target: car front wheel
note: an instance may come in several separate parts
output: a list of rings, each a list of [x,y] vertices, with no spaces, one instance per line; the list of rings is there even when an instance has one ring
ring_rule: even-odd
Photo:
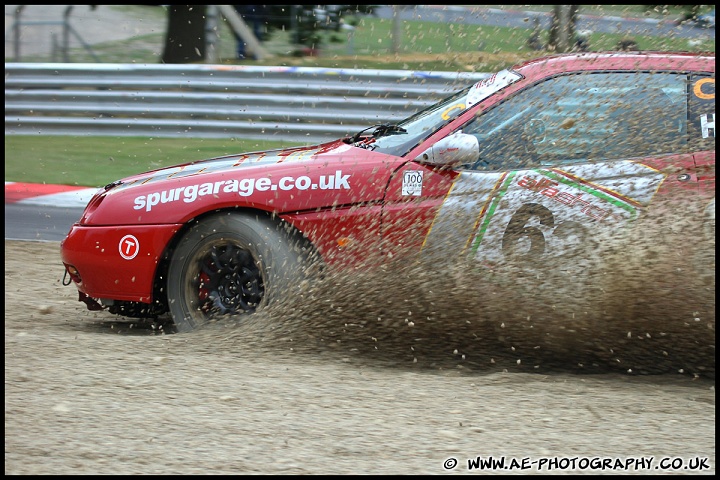
[[[249,314],[288,295],[304,278],[309,266],[309,256],[303,251],[301,237],[292,234],[289,228],[264,216],[252,214],[223,213],[199,221],[182,237],[172,257],[168,272],[167,293],[170,311],[178,333],[191,331],[223,316]]]

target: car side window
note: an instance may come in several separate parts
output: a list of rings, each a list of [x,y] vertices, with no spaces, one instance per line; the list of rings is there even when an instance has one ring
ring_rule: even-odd
[[[480,153],[476,162],[464,165],[464,169],[489,170],[521,168],[599,160],[620,159],[682,152],[687,149],[688,114],[687,109],[688,82],[687,75],[679,74],[638,72],[634,73],[593,73],[566,75],[549,79],[526,89],[487,111],[483,112],[462,127],[462,133],[475,135],[479,140]]]

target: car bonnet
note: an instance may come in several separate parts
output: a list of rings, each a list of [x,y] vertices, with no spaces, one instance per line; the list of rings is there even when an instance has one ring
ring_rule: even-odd
[[[299,147],[238,154],[198,161],[150,171],[121,179],[106,186],[106,190],[112,189],[114,192],[138,185],[145,185],[171,179],[176,179],[225,171],[231,171],[242,168],[265,167],[280,164],[285,164],[315,160],[317,156],[325,154],[334,155],[347,149],[347,145],[341,141],[337,141],[329,143],[305,147]]]

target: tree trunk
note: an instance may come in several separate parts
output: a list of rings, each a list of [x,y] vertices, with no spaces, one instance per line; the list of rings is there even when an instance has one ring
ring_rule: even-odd
[[[577,19],[578,9],[578,5],[555,5],[554,7],[551,26],[549,36],[548,48],[559,53],[564,53],[571,50],[575,42],[575,24]]]
[[[169,5],[168,10],[168,21],[162,63],[173,64],[190,63],[204,60],[206,55],[206,39],[205,30],[206,18],[205,13],[207,5]]]

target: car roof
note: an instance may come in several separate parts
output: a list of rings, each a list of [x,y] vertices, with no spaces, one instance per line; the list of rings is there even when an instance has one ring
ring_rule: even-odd
[[[614,51],[609,52],[574,53],[546,56],[527,61],[517,65],[512,69],[529,79],[538,78],[543,78],[553,75],[568,72],[593,71],[634,71],[638,70],[655,71],[699,71],[715,73],[715,54],[711,52],[698,53],[688,52],[644,52],[634,51],[628,52]]]

